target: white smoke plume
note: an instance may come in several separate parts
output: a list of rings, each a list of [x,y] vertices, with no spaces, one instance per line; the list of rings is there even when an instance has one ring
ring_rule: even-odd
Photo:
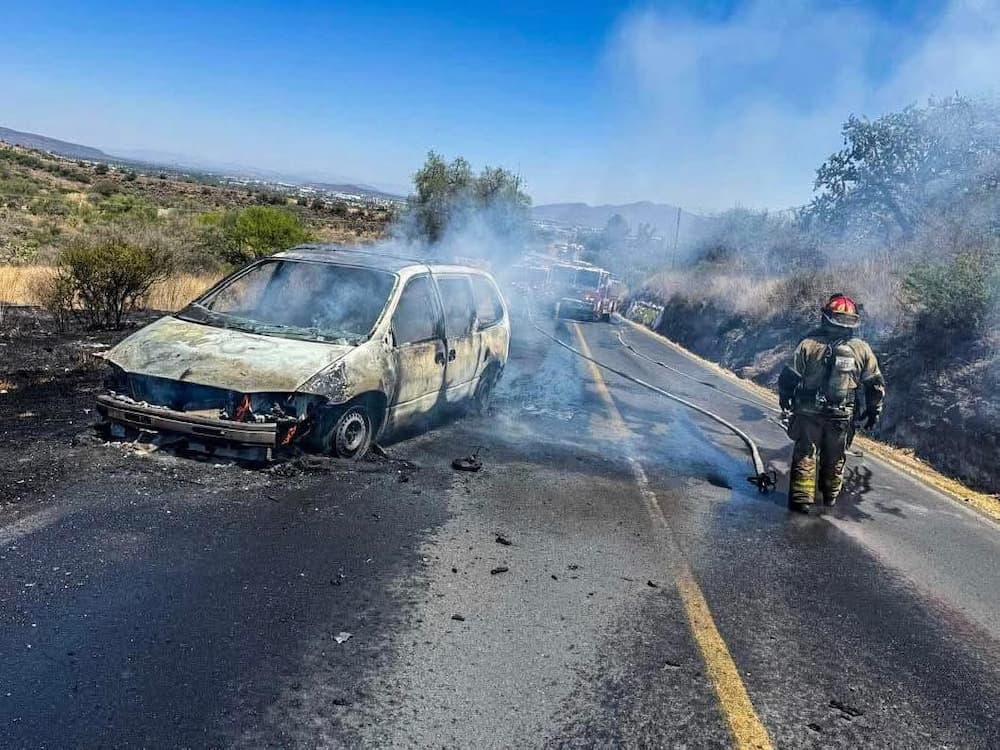
[[[840,126],[850,113],[872,116],[957,93],[970,96],[994,94],[1000,57],[1000,3],[987,0],[954,0],[905,24],[890,24],[885,18],[855,5],[835,5],[811,0],[751,0],[719,21],[672,12],[645,9],[624,15],[608,47],[607,62],[617,91],[618,137],[609,150],[606,193],[657,199],[701,210],[719,210],[737,205],[782,209],[807,203],[816,167],[840,146]],[[734,91],[733,80],[744,84]]]

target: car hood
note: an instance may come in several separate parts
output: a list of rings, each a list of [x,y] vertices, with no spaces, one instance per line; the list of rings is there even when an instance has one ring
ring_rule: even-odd
[[[128,372],[222,388],[245,393],[262,392],[290,392],[296,390],[314,375],[338,361],[353,348],[348,346],[261,335],[201,324],[170,316],[161,319],[126,338],[105,355],[105,359]]]

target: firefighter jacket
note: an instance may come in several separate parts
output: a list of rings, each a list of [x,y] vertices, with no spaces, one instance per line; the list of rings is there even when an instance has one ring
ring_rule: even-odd
[[[867,342],[847,332],[822,327],[802,340],[796,349],[791,363],[785,367],[779,378],[779,398],[782,408],[799,413],[846,419],[852,418],[856,412],[875,418],[880,414],[885,393],[885,384],[876,356]]]

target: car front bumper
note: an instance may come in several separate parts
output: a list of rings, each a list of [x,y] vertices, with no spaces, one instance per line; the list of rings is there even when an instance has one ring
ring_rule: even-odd
[[[234,422],[121,400],[109,395],[100,395],[97,400],[97,409],[109,422],[135,430],[174,434],[188,438],[197,448],[204,444],[227,444],[254,447],[269,450],[278,444],[278,424],[273,422],[255,423]]]

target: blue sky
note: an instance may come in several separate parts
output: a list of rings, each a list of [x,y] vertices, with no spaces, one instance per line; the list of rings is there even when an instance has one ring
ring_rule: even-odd
[[[344,177],[380,184],[405,185],[428,149],[520,170],[536,201],[622,202],[647,198],[710,211],[739,204],[781,208],[808,200],[813,170],[839,143],[839,124],[852,112],[873,114],[933,95],[988,90],[1000,69],[1000,10],[984,0],[940,0],[821,3],[808,0],[661,4],[547,3],[543,9],[521,2],[422,3],[135,2],[21,2],[0,28],[0,124],[115,150],[145,149],[331,178]]]

